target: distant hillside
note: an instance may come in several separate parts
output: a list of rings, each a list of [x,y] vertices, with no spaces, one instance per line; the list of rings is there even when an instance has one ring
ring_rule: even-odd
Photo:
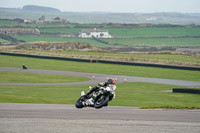
[[[24,12],[25,11],[38,12],[58,12],[56,13],[60,12],[61,12],[61,11],[55,8],[47,7],[39,6],[31,5],[27,5],[23,7]]]
[[[28,5],[23,7],[23,9],[19,8],[4,8],[0,7],[0,19],[13,19],[17,18],[28,19],[32,19],[36,20],[40,17],[44,15],[46,19],[51,19],[59,16],[61,18],[65,18],[71,22],[76,23],[117,23],[136,24],[146,23],[157,24],[177,24],[186,25],[193,24],[200,25],[200,13],[188,13],[168,12],[147,13],[122,13],[102,12],[69,12],[71,11],[66,12],[62,12],[59,10],[54,8],[31,5]]]

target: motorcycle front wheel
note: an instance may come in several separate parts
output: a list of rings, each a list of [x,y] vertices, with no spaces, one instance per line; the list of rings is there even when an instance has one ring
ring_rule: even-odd
[[[78,108],[83,108],[85,106],[81,103],[83,102],[83,98],[81,96],[77,101],[75,105],[77,109]]]
[[[102,107],[108,103],[109,101],[109,96],[105,96],[103,95],[101,96],[97,99],[97,100],[94,105],[95,108],[98,109]]]

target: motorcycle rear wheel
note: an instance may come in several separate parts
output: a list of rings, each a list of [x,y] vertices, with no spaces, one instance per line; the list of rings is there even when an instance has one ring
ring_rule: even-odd
[[[97,99],[97,100],[94,105],[95,108],[98,109],[102,107],[108,103],[109,101],[109,96],[105,96],[103,95],[101,96]]]

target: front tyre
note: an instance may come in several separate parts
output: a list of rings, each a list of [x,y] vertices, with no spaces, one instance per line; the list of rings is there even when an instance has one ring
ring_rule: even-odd
[[[97,100],[94,105],[95,108],[98,109],[102,107],[108,103],[109,101],[109,96],[105,96],[103,95],[101,96],[97,99]]]
[[[85,106],[81,103],[83,102],[83,98],[82,97],[78,99],[75,105],[77,109],[78,108],[83,108]]]

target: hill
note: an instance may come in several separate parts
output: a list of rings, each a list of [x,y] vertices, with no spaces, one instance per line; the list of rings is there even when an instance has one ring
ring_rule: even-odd
[[[55,8],[39,6],[31,5],[27,5],[22,8],[4,8],[0,7],[0,19],[13,19],[17,18],[28,19],[35,19],[35,20],[44,15],[46,19],[51,19],[57,17],[65,18],[71,22],[74,23],[80,23],[84,24],[89,23],[117,23],[136,24],[146,23],[157,24],[171,24],[186,25],[193,24],[200,25],[200,13],[188,13],[168,12],[144,13],[122,13],[102,12],[74,12],[66,11],[68,12],[63,12]]]
[[[23,7],[24,12],[25,11],[36,12],[52,12],[57,13],[61,12],[61,11],[55,8],[47,7],[39,6],[31,5],[27,5]]]

